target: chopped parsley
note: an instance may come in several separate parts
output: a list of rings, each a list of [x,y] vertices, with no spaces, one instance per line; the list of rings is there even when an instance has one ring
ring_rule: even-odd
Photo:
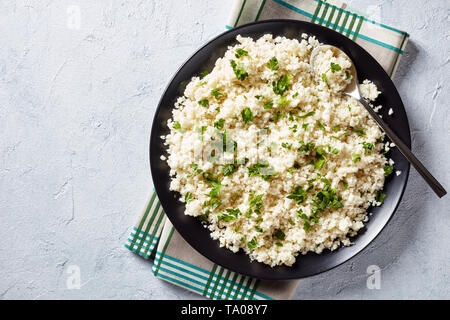
[[[238,209],[226,209],[226,213],[221,212],[218,216],[218,219],[227,222],[232,221],[237,219],[239,214],[241,214],[240,210]]]
[[[380,190],[380,191],[377,192],[376,198],[375,198],[377,202],[382,203],[383,203],[385,198],[386,198],[387,195]]]
[[[331,188],[331,184],[325,182],[326,186],[321,190],[317,192],[314,196],[314,204],[316,208],[315,212],[319,212],[327,208],[331,208],[338,209],[343,207],[343,204],[341,202],[342,199],[337,195],[336,190],[335,188]]]
[[[299,185],[294,188],[293,193],[287,196],[288,199],[292,199],[296,201],[297,204],[299,204],[303,203],[306,199],[308,192],[310,189],[310,187],[308,187],[304,189]]]
[[[272,109],[273,107],[273,102],[270,98],[270,100],[266,102],[265,103],[263,106],[264,109]]]
[[[374,149],[374,145],[372,143],[364,142],[363,145],[364,150],[365,148],[365,153],[371,154]]]
[[[269,180],[270,176],[276,174],[273,167],[269,166],[269,162],[259,162],[255,164],[255,165],[247,167],[249,177],[255,176],[259,176],[265,180]]]
[[[237,48],[239,49],[236,49],[235,53],[235,57],[239,59],[240,58],[243,56],[248,56],[248,52],[245,50],[241,48]]]
[[[179,121],[177,121],[173,123],[172,127],[182,133],[186,132],[186,130],[184,129],[182,129],[181,124],[180,125]]]
[[[203,222],[208,222],[208,218],[210,213],[210,210],[207,210],[205,213],[199,216],[198,216],[200,221]]]
[[[358,154],[354,153],[353,155],[352,153],[352,162],[356,163],[357,162],[361,160],[361,158],[360,154]]]
[[[329,146],[328,147],[328,152],[334,154],[338,154],[339,152],[339,150],[333,147]]]
[[[315,113],[316,112],[313,111],[309,112],[303,115],[297,117],[302,118],[306,118],[314,115]]]
[[[285,142],[281,143],[281,145],[282,147],[290,150],[292,148],[292,144],[288,144]]]
[[[258,243],[255,237],[252,240],[247,243],[248,248],[252,249],[257,248],[255,247],[259,244]]]
[[[205,70],[201,72],[201,76],[204,77],[210,73],[206,70]]]
[[[292,77],[291,75],[284,75],[280,77],[278,81],[273,81],[272,84],[273,90],[275,94],[282,95],[290,88],[290,81]]]
[[[292,98],[296,98],[299,94],[297,91],[293,96],[292,94]]]
[[[310,231],[313,223],[318,223],[319,219],[317,212],[311,216],[310,217],[303,213],[302,214],[301,208],[298,212],[298,217],[302,219],[304,223],[303,228],[306,232]]]
[[[181,128],[181,124],[177,121],[175,122],[174,122],[172,127],[177,130],[180,130]]]
[[[274,117],[270,119],[271,122],[275,122],[275,123],[283,116],[281,112],[280,111],[276,111],[276,113]]]
[[[265,194],[261,194],[256,196],[250,195],[249,197],[250,205],[247,214],[251,214],[252,210],[258,215],[262,214],[261,213],[262,203],[261,201],[264,195]],[[262,218],[260,218],[255,221],[258,223],[262,221]]]
[[[316,161],[314,164],[315,169],[317,170],[321,170],[325,163],[327,159],[325,155],[325,153],[324,149],[320,147],[316,149],[316,156],[315,154]]]
[[[286,96],[281,96],[277,101],[277,105],[282,106],[280,107],[285,107],[286,105],[290,103],[291,100],[287,100]]]
[[[208,99],[203,99],[199,101],[198,100],[198,104],[203,107],[207,108],[209,106],[209,102]]]
[[[353,127],[352,130],[356,133],[357,133],[358,136],[366,136],[365,131],[364,133],[364,128],[354,129]]]
[[[298,128],[297,124],[296,124],[291,127],[289,127],[289,130],[293,131],[294,133],[297,132],[297,128]]]
[[[203,170],[202,169],[198,169],[198,164],[194,163],[191,165],[192,171],[192,173],[187,176],[190,177],[194,175],[202,173]]]
[[[233,164],[229,164],[225,165],[222,169],[223,175],[225,176],[229,176],[234,173],[237,169],[237,167]]]
[[[323,82],[329,87],[328,80],[328,79],[325,73],[324,74],[323,72],[321,77]]]
[[[230,63],[233,70],[235,74],[237,79],[242,81],[244,80],[248,77],[248,73],[246,72],[245,71],[242,64],[241,63],[237,64],[236,63],[234,60],[231,60]]]
[[[318,120],[316,121],[318,122],[316,122],[320,130],[325,131],[325,128],[322,123]]]
[[[269,69],[273,70],[275,71],[279,69],[278,62],[278,61],[276,57],[272,57],[274,58],[271,58],[267,65],[268,65]]]
[[[280,229],[279,229],[275,232],[274,236],[278,239],[284,241],[285,239],[285,233]]]
[[[384,175],[386,176],[390,176],[388,175],[392,174],[393,170],[393,166],[387,165],[388,166],[384,166]]]
[[[214,127],[218,129],[218,130],[222,130],[224,128],[225,120],[226,119],[220,118],[218,121],[214,122]]]
[[[193,200],[193,197],[191,193],[189,192],[188,191],[185,195],[185,202],[189,202]]]
[[[313,150],[315,146],[314,143],[306,143],[302,141],[300,141],[301,146],[298,149],[299,152],[309,152]]]
[[[332,62],[331,63],[330,69],[332,72],[333,73],[337,71],[340,71],[341,70],[341,66],[338,64],[336,64]]]
[[[214,88],[216,89],[211,90],[211,92],[210,92],[212,96],[214,96],[216,100],[219,100],[225,96],[224,93],[220,92],[218,88]]]
[[[245,124],[246,124],[251,121],[253,121],[253,114],[250,108],[247,107],[243,109],[241,113],[242,117],[243,120]]]
[[[305,131],[306,130],[309,124],[310,123],[304,123],[303,125],[302,123],[302,127]]]

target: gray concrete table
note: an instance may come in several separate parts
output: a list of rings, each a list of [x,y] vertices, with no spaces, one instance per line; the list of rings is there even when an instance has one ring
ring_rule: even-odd
[[[148,137],[156,104],[169,79],[183,61],[204,42],[223,31],[229,9],[230,1],[161,0],[155,1],[5,1],[0,3],[0,188],[0,298],[51,299],[57,298],[180,299],[201,297],[154,278],[151,273],[149,262],[127,252],[123,244],[141,210],[152,187],[148,163]],[[450,298],[450,227],[449,196],[439,200],[412,169],[404,198],[395,216],[384,231],[365,251],[349,262],[329,272],[303,280],[294,297],[298,299],[433,298]],[[414,151],[446,187],[450,188],[450,116],[449,102],[450,6],[447,0],[419,1],[364,0],[348,2],[351,6],[363,12],[370,12],[386,23],[408,31],[412,36],[394,80],[406,106],[412,133]],[[381,269],[380,289],[372,288],[367,268],[373,264]],[[81,283],[79,290],[73,287],[68,271],[79,272]]]

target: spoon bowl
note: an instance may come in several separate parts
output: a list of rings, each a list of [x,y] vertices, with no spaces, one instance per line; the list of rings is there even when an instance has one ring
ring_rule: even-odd
[[[329,50],[332,51],[334,56],[343,56],[351,62],[351,67],[347,70],[351,76],[351,82],[340,92],[359,101],[365,108],[392,142],[396,145],[399,150],[403,155],[415,168],[421,175],[428,184],[439,197],[443,197],[447,192],[443,187],[431,174],[415,156],[403,141],[398,136],[382,119],[362,97],[359,90],[359,84],[356,69],[353,62],[346,53],[337,47],[330,45],[319,45],[311,52],[310,59],[310,63],[314,72],[316,71],[315,65],[317,58],[320,54],[323,54]]]

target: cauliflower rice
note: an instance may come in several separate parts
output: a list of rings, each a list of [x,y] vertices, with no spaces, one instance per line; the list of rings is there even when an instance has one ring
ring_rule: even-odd
[[[285,264],[291,267],[299,253],[315,252],[320,253],[325,249],[335,250],[340,245],[351,245],[350,237],[354,236],[368,219],[367,208],[371,205],[380,205],[386,195],[381,192],[386,175],[392,172],[392,160],[388,161],[384,155],[384,135],[365,109],[357,101],[338,93],[352,79],[347,70],[351,62],[344,57],[336,57],[329,51],[318,57],[316,73],[308,62],[312,49],[320,44],[315,38],[303,34],[300,40],[277,37],[267,34],[257,40],[238,36],[236,45],[228,48],[223,58],[218,59],[213,70],[202,77],[194,77],[186,87],[184,95],[177,100],[172,117],[168,122],[170,133],[162,138],[167,147],[168,157],[160,156],[170,167],[171,182],[170,189],[181,194],[181,201],[185,203],[185,214],[200,218],[220,245],[234,252],[242,249],[253,259],[273,266]],[[365,79],[360,87],[363,98],[373,102],[379,93],[375,85]]]

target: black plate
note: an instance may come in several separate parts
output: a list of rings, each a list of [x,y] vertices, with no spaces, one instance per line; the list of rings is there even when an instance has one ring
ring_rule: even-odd
[[[406,185],[410,166],[396,148],[390,155],[395,162],[395,169],[402,172],[401,176],[392,175],[387,179],[384,192],[388,195],[382,206],[369,209],[373,214],[366,226],[353,239],[355,245],[340,248],[332,252],[326,251],[319,255],[312,253],[298,256],[295,264],[291,267],[282,266],[273,268],[258,262],[251,262],[248,256],[241,251],[236,254],[224,248],[220,248],[218,242],[210,238],[208,230],[203,227],[198,219],[184,215],[184,205],[174,198],[174,193],[169,191],[169,166],[159,158],[163,154],[167,155],[160,136],[169,133],[166,123],[171,116],[171,111],[177,97],[182,94],[181,82],[190,80],[191,76],[198,75],[204,70],[212,70],[216,60],[223,56],[228,46],[236,43],[236,35],[249,36],[255,39],[269,32],[274,35],[300,39],[302,33],[313,35],[322,43],[334,45],[344,50],[355,63],[359,80],[371,79],[382,93],[375,102],[384,106],[381,111],[382,117],[409,147],[411,143],[408,120],[402,101],[391,79],[373,57],[361,47],[346,37],[332,30],[315,24],[293,20],[269,20],[249,24],[227,31],[210,41],[196,52],[183,64],[168,85],[158,105],[153,122],[150,141],[150,163],[153,181],[159,199],[165,212],[176,229],[187,242],[200,253],[215,263],[236,272],[261,279],[293,279],[315,275],[335,267],[352,258],[368,245],[380,232],[388,222],[399,204]],[[394,116],[388,116],[387,112],[391,106],[394,110]]]

